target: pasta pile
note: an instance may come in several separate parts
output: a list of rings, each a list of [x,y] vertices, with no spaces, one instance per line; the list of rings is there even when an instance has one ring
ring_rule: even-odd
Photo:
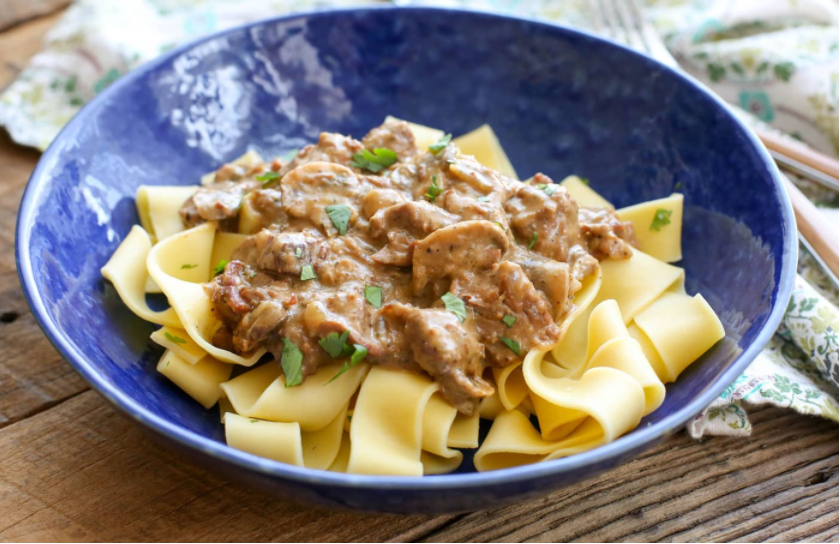
[[[574,298],[575,308],[558,324],[564,333],[561,341],[549,350],[528,352],[521,363],[492,371],[498,393],[481,401],[477,415],[465,417],[441,397],[437,384],[430,377],[359,363],[334,379],[342,364],[323,366],[298,387],[285,387],[280,365],[271,361],[255,367],[265,351],[259,350],[244,357],[212,345],[211,340],[221,324],[204,284],[214,277],[214,264],[226,259],[247,235],[221,232],[210,222],[185,231],[177,210],[199,187],[142,186],[136,199],[142,226],[134,226],[102,270],[129,309],[143,319],[162,326],[150,338],[165,349],[156,369],[207,409],[219,405],[228,445],[256,455],[309,468],[364,474],[417,476],[450,472],[458,468],[464,455],[457,448],[477,448],[473,464],[481,472],[569,456],[604,445],[632,430],[665,400],[665,383],[675,381],[682,371],[725,335],[718,317],[701,295],[686,295],[683,270],[668,263],[681,260],[682,195],[676,194],[616,211],[622,220],[633,222],[639,246],[630,259],[602,261],[599,273],[588,276]],[[474,155],[482,163],[512,177],[516,175],[490,127],[485,126],[454,141],[462,153]],[[578,177],[569,177],[561,183],[582,206],[613,207]],[[440,131],[411,124],[419,147],[424,148],[444,134]],[[171,308],[154,312],[146,302],[146,293],[164,293]],[[479,418],[494,420],[488,435],[479,448]],[[262,160],[252,151],[236,161],[247,166]],[[235,365],[249,369],[231,379]]]

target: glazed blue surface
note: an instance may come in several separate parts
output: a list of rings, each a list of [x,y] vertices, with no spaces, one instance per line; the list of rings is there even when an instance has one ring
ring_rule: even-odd
[[[40,160],[22,201],[17,228],[18,269],[30,306],[50,340],[95,389],[160,441],[210,469],[282,497],[323,506],[417,513],[483,509],[543,494],[627,460],[679,428],[729,385],[757,354],[776,328],[791,290],[795,266],[795,227],[790,207],[768,155],[716,99],[667,68],[627,50],[577,31],[523,20],[453,10],[388,8],[318,13],[255,23],[185,46],[125,76],[95,99],[69,124]],[[728,336],[668,387],[665,403],[634,431],[607,446],[566,459],[490,473],[473,473],[469,461],[455,474],[418,479],[335,474],[285,465],[226,448],[216,410],[206,411],[153,370],[160,351],[148,338],[154,327],[130,314],[98,271],[137,219],[133,195],[140,184],[196,184],[198,177],[251,148],[270,158],[315,140],[322,129],[360,136],[389,114],[458,134],[490,122],[521,176],[541,171],[558,180],[573,172],[590,179],[593,187],[619,207],[671,194],[678,183],[685,196],[684,261],[689,292],[701,291],[725,323]]]

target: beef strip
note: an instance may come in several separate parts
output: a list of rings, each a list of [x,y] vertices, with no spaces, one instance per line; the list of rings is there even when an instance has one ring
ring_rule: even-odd
[[[405,330],[400,348],[410,351],[414,363],[440,383],[442,396],[462,413],[472,416],[480,398],[491,396],[495,391],[492,385],[483,379],[484,361],[484,346],[477,340],[475,332],[470,331],[452,312],[436,309],[422,309],[406,304],[395,302],[384,307],[380,313],[395,328]]]
[[[222,221],[236,218],[246,194],[259,186],[259,182],[251,180],[242,182],[238,181],[226,181],[218,182],[206,187],[199,188],[193,196],[184,203],[179,212],[185,225],[190,228],[206,221]]]
[[[351,227],[358,216],[355,208],[361,196],[362,188],[355,174],[347,167],[327,162],[309,162],[290,171],[280,181],[283,208],[289,217],[308,220],[327,234],[333,236],[339,234],[326,210],[327,206],[344,204],[350,206],[352,213],[350,223]]]
[[[509,241],[503,230],[496,225],[487,221],[464,221],[436,230],[417,244],[414,250],[412,262],[413,288],[415,295],[420,295],[428,283],[433,283],[432,294],[440,297],[446,289],[445,284],[436,280],[449,280],[466,272],[483,272],[488,270],[499,261],[509,248]]]
[[[562,262],[567,262],[570,248],[578,242],[579,235],[578,222],[578,207],[576,202],[568,193],[565,188],[559,187],[550,195],[533,185],[520,184],[513,195],[505,204],[505,209],[510,216],[510,225],[519,243],[551,259]],[[552,183],[549,177],[537,173],[533,180],[538,183]]]
[[[370,233],[373,237],[388,240],[385,246],[371,257],[374,261],[381,264],[404,267],[411,265],[414,242],[423,239],[434,231],[457,222],[459,218],[424,201],[408,201],[379,210],[370,221]]]
[[[560,340],[560,330],[556,325],[551,307],[518,264],[504,260],[485,273],[464,273],[453,280],[451,288],[452,293],[462,299],[476,314],[476,324],[485,346],[488,363],[502,367],[522,359],[499,339],[502,335],[520,342],[522,355],[532,348],[546,348]],[[507,315],[517,318],[513,326],[508,328],[502,320]]]
[[[622,222],[613,210],[602,208],[585,208],[580,208],[578,215],[581,233],[590,254],[599,260],[608,258],[617,259],[625,259],[631,257],[634,240],[633,225],[629,222]]]
[[[300,150],[296,157],[279,171],[281,177],[302,165],[314,162],[326,162],[349,166],[355,153],[361,152],[364,147],[361,142],[350,137],[334,133],[323,132],[320,136],[317,143],[306,146]]]
[[[379,148],[386,148],[396,152],[401,161],[408,161],[418,154],[418,150],[416,146],[414,136],[409,126],[406,122],[392,119],[387,121],[380,126],[373,129],[362,139],[362,143],[367,149],[372,150]]]

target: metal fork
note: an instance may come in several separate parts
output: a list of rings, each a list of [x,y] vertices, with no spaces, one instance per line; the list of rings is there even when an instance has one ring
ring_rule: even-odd
[[[668,50],[658,33],[646,19],[636,0],[589,0],[588,3],[594,26],[597,33],[647,55],[672,68],[681,70],[678,63]],[[776,151],[768,150],[780,168],[798,175],[834,191],[838,191],[838,180],[824,173]]]
[[[635,0],[589,0],[588,2],[595,32],[599,34],[649,56],[674,69],[681,70],[678,63],[668,50],[658,33],[645,18],[641,9]],[[773,157],[779,165],[820,184],[837,190],[837,182],[823,175],[813,175],[805,169],[795,167],[799,164],[793,164],[783,155],[773,152]],[[800,232],[799,237],[801,244],[811,255],[836,286],[838,281],[826,263]]]

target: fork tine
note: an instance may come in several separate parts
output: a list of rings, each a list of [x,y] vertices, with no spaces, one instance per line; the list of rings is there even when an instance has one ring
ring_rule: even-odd
[[[588,0],[587,3],[594,31],[598,34],[602,35],[606,35],[606,23],[603,16],[603,12],[599,4],[600,0]]]
[[[629,0],[607,0],[612,2],[614,10],[624,31],[625,44],[633,49],[646,54],[651,54],[641,32],[641,21],[637,20],[634,13],[629,8]]]
[[[614,41],[625,43],[621,25],[617,18],[614,10],[610,0],[596,0],[600,9],[603,18],[605,22],[605,31],[604,36]]]
[[[626,0],[628,8],[632,15],[640,32],[642,38],[646,46],[647,53],[657,60],[673,68],[679,68],[678,63],[674,57],[667,48],[658,33],[646,19],[641,8],[636,0]]]

